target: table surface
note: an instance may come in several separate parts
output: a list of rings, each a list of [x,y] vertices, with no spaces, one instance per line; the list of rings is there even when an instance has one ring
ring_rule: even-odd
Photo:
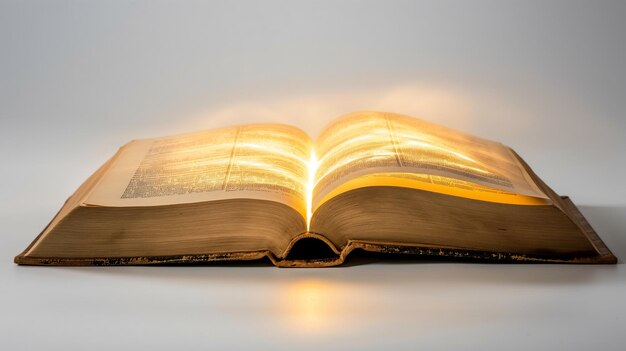
[[[544,180],[560,194],[569,194],[608,246],[623,260],[626,256],[626,118],[626,40],[625,3],[532,2],[261,2],[200,3],[196,2],[19,2],[1,1],[0,6],[0,185],[0,350],[223,349],[287,350],[360,349],[588,349],[621,350],[626,342],[626,270],[622,264],[604,266],[570,265],[479,264],[356,258],[345,267],[321,269],[280,269],[260,263],[173,267],[30,267],[13,265],[12,259],[40,232],[68,196],[91,173],[128,140],[244,123],[285,121],[316,135],[333,117],[356,110],[380,110],[408,114],[508,144],[521,154]]]

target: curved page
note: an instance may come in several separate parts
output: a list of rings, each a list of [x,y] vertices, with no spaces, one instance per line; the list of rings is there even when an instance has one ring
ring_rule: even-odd
[[[233,127],[169,137],[133,141],[122,148],[110,168],[84,201],[86,205],[107,206],[156,206],[226,199],[245,198],[267,200],[285,203],[306,216],[306,186],[308,179],[307,163],[311,149],[311,142],[308,136],[297,128],[283,125],[270,124]]]
[[[316,153],[319,157],[315,180],[313,208],[316,208],[330,197],[357,187],[400,184],[404,186],[428,189],[458,188],[471,191],[475,194],[486,193],[488,189],[500,190],[504,196],[500,202],[506,202],[515,195],[544,199],[549,199],[535,184],[509,148],[499,143],[469,135],[413,118],[394,114],[371,112],[361,112],[346,116],[335,121],[324,130],[316,142]],[[520,203],[533,204],[542,204],[546,201],[517,198]],[[489,201],[497,198],[497,193],[492,192],[485,198]],[[408,173],[420,176],[413,180],[407,181]],[[353,181],[364,176],[369,176],[367,181]],[[469,191],[462,191],[451,194],[461,196]],[[375,174],[383,174],[383,177],[371,177]],[[478,185],[471,189],[467,189],[472,184]]]

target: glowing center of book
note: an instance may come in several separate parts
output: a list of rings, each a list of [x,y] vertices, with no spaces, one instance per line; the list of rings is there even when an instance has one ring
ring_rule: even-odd
[[[307,227],[307,231],[309,231],[310,227],[313,209],[312,207],[313,199],[313,191],[315,187],[315,179],[317,171],[319,164],[314,150],[312,150],[310,156],[309,161],[307,165],[308,169],[308,178],[306,190],[306,205]]]

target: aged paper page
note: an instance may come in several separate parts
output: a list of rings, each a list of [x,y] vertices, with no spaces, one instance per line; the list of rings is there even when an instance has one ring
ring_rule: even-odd
[[[276,201],[290,205],[304,215],[306,211],[306,186],[308,179],[307,163],[311,150],[311,141],[305,133],[293,126],[269,125],[251,125],[227,128],[176,136],[135,141],[125,146],[102,179],[88,196],[85,203],[89,205],[110,206],[154,206],[237,198],[246,198]]]
[[[318,156],[318,166],[316,174],[313,202],[315,208],[332,193],[343,185],[365,175],[382,174],[387,183],[370,185],[386,185],[393,175],[406,183],[407,173],[429,176],[424,182],[441,186],[454,187],[466,190],[472,184],[476,184],[472,191],[484,192],[488,189],[500,190],[504,193],[547,199],[546,195],[537,187],[506,145],[472,136],[414,118],[393,114],[370,112],[353,113],[337,120],[323,130],[317,141],[315,151]]]

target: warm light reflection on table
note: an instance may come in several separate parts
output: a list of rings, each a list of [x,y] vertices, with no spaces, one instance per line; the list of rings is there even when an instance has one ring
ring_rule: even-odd
[[[360,313],[359,309],[355,310],[350,301],[356,297],[363,298],[364,292],[352,285],[333,280],[309,279],[302,279],[287,283],[281,287],[281,293],[277,298],[277,311],[280,319],[291,332],[309,335],[319,335],[340,334],[348,329],[358,327],[358,320],[354,320],[354,315]]]
[[[312,332],[326,327],[330,327],[332,323],[332,312],[331,308],[334,300],[339,291],[335,285],[319,280],[302,280],[288,286],[285,292],[284,301],[286,309],[286,316],[291,322],[304,330]]]

